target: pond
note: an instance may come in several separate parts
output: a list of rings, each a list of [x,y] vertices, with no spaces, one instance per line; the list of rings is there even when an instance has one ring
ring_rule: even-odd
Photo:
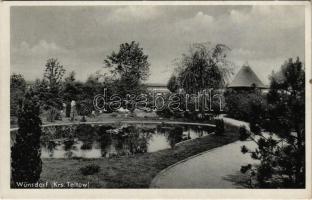
[[[142,153],[154,152],[165,149],[173,148],[181,142],[187,140],[205,136],[214,131],[213,128],[205,126],[198,126],[190,125],[186,126],[176,125],[137,124],[116,126],[112,125],[99,125],[81,124],[79,125],[43,127],[43,134],[41,138],[41,158],[97,158],[104,157],[108,158],[117,156],[121,156]]]

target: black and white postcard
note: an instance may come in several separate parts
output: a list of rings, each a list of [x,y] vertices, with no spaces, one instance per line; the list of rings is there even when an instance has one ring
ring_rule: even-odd
[[[247,198],[311,198],[311,83],[311,3],[306,1],[262,2],[201,1],[197,2],[181,1],[65,2],[1,2],[1,110],[0,139],[1,147],[1,197],[12,198],[52,198],[56,197],[95,198]]]

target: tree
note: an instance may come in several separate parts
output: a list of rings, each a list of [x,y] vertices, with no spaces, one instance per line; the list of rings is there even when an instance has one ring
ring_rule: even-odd
[[[179,88],[177,77],[174,75],[172,75],[169,80],[167,84],[167,89],[168,87],[169,91],[173,92],[177,92],[177,91]]]
[[[226,112],[228,116],[237,119],[245,121],[250,121],[255,116],[253,112],[252,111],[252,107],[256,105],[258,105],[262,108],[265,104],[266,97],[256,88],[248,90],[237,90],[229,88],[227,88],[224,94],[226,106]]]
[[[84,98],[80,96],[83,95],[84,95],[83,90],[83,86],[84,84],[78,81],[76,81],[75,74],[75,72],[71,72],[65,79],[62,89],[62,98],[66,103],[70,103],[73,100],[79,101],[77,100],[82,99]]]
[[[133,40],[129,45],[129,43],[125,43],[120,45],[120,48],[118,54],[113,51],[111,55],[107,56],[107,59],[104,60],[106,67],[113,69],[110,71],[115,75],[119,75],[121,78],[126,77],[131,77],[135,83],[135,81],[138,81],[145,80],[148,78],[149,74],[149,67],[150,65],[148,61],[148,56],[144,54],[143,50],[144,49],[139,47],[139,43],[134,42]]]
[[[57,59],[52,58],[47,60],[45,67],[44,75],[42,80],[37,80],[33,87],[36,92],[38,95],[42,108],[46,111],[48,111],[48,117],[47,115],[48,121],[52,122],[59,116],[58,111],[58,110],[62,109],[62,86],[63,76],[65,72],[65,70],[61,64],[59,63]]]
[[[65,72],[65,70],[61,64],[59,63],[57,59],[51,58],[49,59],[48,59],[46,64],[45,66],[44,79],[47,81],[50,88],[58,88],[58,90],[61,86],[62,79]]]
[[[83,84],[82,89],[82,93],[81,97],[77,103],[77,109],[79,114],[83,116],[90,115],[93,109],[93,100],[95,96],[99,94],[103,94],[104,88],[104,83],[99,80],[99,76],[95,75],[90,75],[85,83]]]
[[[177,60],[175,70],[173,75],[168,82],[168,89],[176,93],[178,89],[182,89],[183,93],[182,100],[181,102],[186,102],[186,98],[188,98],[188,103],[193,104],[194,109],[191,110],[184,113],[185,117],[189,116],[191,118],[200,120],[206,117],[205,112],[204,93],[204,89],[206,94],[211,89],[219,89],[225,86],[225,84],[232,72],[232,63],[227,58],[227,54],[230,49],[226,45],[220,44],[213,46],[209,43],[196,43],[191,45],[187,53],[183,54],[181,58]],[[209,112],[217,114],[221,111],[220,106],[223,97],[219,96],[220,101],[218,102],[213,101]],[[213,97],[214,95],[218,96],[218,94],[213,91],[209,94]],[[195,102],[199,102],[198,108]],[[198,98],[193,96],[198,94]]]
[[[19,128],[16,136],[16,140],[14,144],[11,149],[11,170],[12,186],[17,187],[17,182],[35,183],[39,181],[40,175],[42,168],[42,162],[40,158],[41,153],[40,148],[41,124],[41,120],[39,116],[39,103],[38,98],[34,96],[30,92],[26,93],[22,106],[18,113],[18,124]]]
[[[75,75],[76,75],[75,71],[71,71],[68,76],[68,77],[65,78],[65,82],[74,82],[76,80]]]
[[[256,142],[258,146],[255,151],[251,151],[243,145],[242,150],[243,153],[251,153],[252,158],[259,160],[260,164],[258,167],[249,165],[242,167],[242,173],[253,169],[257,178],[258,183],[260,187],[272,187],[305,188],[305,73],[301,62],[298,57],[295,62],[291,59],[283,65],[278,73],[274,73],[271,77],[270,90],[267,96],[267,100],[268,104],[266,109],[262,109],[255,105],[252,109],[254,116],[251,122],[251,131],[259,137],[258,139],[251,135],[250,138]],[[270,133],[270,135],[266,135],[260,130],[264,130]]]
[[[11,116],[17,116],[17,112],[18,108],[21,103],[26,90],[26,82],[22,75],[20,74],[13,74],[11,75],[10,86],[10,112]]]
[[[45,105],[46,104],[47,109],[61,109],[62,107],[62,99],[61,95],[62,89],[62,84],[63,76],[65,72],[65,70],[61,64],[59,63],[57,59],[51,58],[52,59],[48,59],[46,64],[45,67],[44,77],[43,82],[46,82],[47,88],[45,100],[46,99]]]
[[[231,63],[227,58],[227,53],[230,49],[225,45],[221,44],[211,47],[209,43],[198,43],[191,46],[187,54],[183,54],[181,59],[176,63],[177,67],[176,71],[177,71],[180,87],[184,89],[186,93],[190,93],[194,94],[210,88],[219,88],[224,86],[229,76],[232,72]]]
[[[142,83],[142,82],[148,78],[149,74],[149,67],[150,65],[148,61],[148,56],[143,52],[143,48],[139,48],[139,43],[132,41],[130,44],[128,43],[121,44],[118,53],[112,52],[112,54],[108,56],[104,61],[105,67],[111,69],[111,73],[116,77],[116,86],[118,93],[124,97],[128,94],[132,94],[137,95],[141,93],[144,89]]]
[[[39,99],[39,103],[42,108],[45,108],[46,106],[46,102],[48,101],[49,97],[50,96],[45,93],[48,93],[48,83],[46,81],[38,79],[36,79],[34,83],[31,85],[31,89],[35,96],[36,95]]]

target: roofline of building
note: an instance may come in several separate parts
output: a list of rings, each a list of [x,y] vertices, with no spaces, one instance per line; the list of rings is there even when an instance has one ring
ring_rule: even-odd
[[[227,86],[227,88],[253,88],[253,86]],[[265,86],[259,86],[261,87],[255,86],[255,88],[265,89],[269,89],[269,87]]]
[[[167,87],[167,84],[159,83],[145,83],[146,86],[151,87]]]

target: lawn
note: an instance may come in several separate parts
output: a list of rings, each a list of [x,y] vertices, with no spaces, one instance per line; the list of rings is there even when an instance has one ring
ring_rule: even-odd
[[[110,158],[88,159],[43,159],[42,171],[41,176],[41,181],[48,182],[51,184],[54,182],[66,184],[68,182],[89,183],[90,188],[148,188],[152,180],[160,171],[173,164],[188,157],[195,155],[204,151],[212,149],[238,140],[239,136],[237,128],[229,125],[225,125],[225,132],[222,136],[212,135],[188,141],[176,146],[174,149],[170,149],[162,150],[157,152]],[[92,175],[82,175],[80,168],[84,167],[91,164],[100,166],[100,171]]]

